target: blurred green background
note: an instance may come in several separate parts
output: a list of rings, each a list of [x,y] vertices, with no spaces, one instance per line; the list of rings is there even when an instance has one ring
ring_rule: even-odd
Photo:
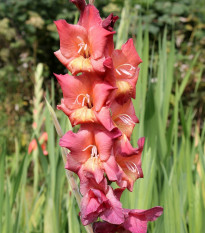
[[[126,192],[122,197],[123,207],[136,208],[150,208],[156,205],[164,206],[164,214],[154,223],[149,224],[148,232],[161,233],[202,233],[205,228],[205,126],[204,122],[205,114],[205,7],[204,0],[181,0],[177,1],[143,0],[96,0],[95,4],[104,19],[112,12],[120,17],[115,26],[116,34],[114,38],[117,49],[130,37],[134,39],[137,50],[143,62],[140,66],[141,70],[136,92],[135,109],[140,122],[135,128],[132,139],[133,146],[137,146],[137,139],[142,136],[146,136],[146,144],[143,154],[143,162],[144,178],[136,182],[133,193]],[[65,19],[70,23],[77,22],[79,15],[75,7],[67,0],[48,0],[40,1],[22,0],[18,1],[10,0],[0,0],[0,117],[1,121],[0,129],[0,232],[68,232],[72,233],[85,232],[80,223],[77,206],[67,183],[57,136],[43,97],[46,96],[55,111],[62,94],[60,88],[53,76],[53,72],[62,74],[67,72],[53,54],[59,47],[59,37],[53,21],[59,19]],[[56,113],[64,132],[72,128],[67,119],[59,110]]]

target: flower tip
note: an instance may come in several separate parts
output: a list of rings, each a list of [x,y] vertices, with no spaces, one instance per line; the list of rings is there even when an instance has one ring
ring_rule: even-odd
[[[139,139],[137,143],[138,143],[138,150],[142,150],[144,146],[145,141],[145,137],[143,137]]]
[[[70,0],[71,3],[75,4],[77,8],[81,11],[84,11],[86,4],[85,0]]]

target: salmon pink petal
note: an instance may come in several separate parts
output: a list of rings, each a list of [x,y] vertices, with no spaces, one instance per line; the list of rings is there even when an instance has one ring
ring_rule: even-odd
[[[135,48],[134,43],[132,38],[131,38],[124,44],[123,44],[121,49],[123,54],[126,58],[127,61],[128,59],[128,63],[131,64],[136,67],[137,66],[141,63],[142,63],[142,61],[137,52]]]
[[[99,14],[99,12],[96,8],[96,7],[92,5],[88,5],[86,6],[85,6],[84,10],[81,12],[78,24],[79,25],[83,26],[88,31],[90,28],[98,26],[98,27],[101,26],[102,22],[102,20]]]
[[[133,154],[128,154],[127,156],[123,155],[123,156],[119,154],[115,154],[116,160],[118,164],[122,170],[123,173],[122,178],[120,181],[117,181],[118,185],[123,188],[127,188],[131,191],[133,190],[133,186],[135,181],[139,178],[143,178],[143,174],[141,166],[141,156],[143,148],[144,142],[144,138],[142,138],[138,140],[138,148],[134,148],[134,150]]]
[[[62,89],[64,100],[64,104],[68,107],[66,108],[75,109],[81,107],[82,107],[87,104],[88,101],[91,101],[91,89],[92,81],[85,76],[84,75],[76,76],[71,76],[67,74],[65,75],[60,75],[54,74],[56,77]],[[83,101],[84,99],[84,103]]]
[[[122,224],[118,225],[114,224],[111,224],[107,222],[95,222],[93,225],[94,233],[117,233],[115,232],[122,233],[146,233],[147,231],[147,222],[156,220],[162,214],[163,210],[163,208],[159,206],[146,210],[139,210],[135,209],[131,210],[127,209],[123,209],[123,211],[125,215],[125,220]]]
[[[134,98],[135,100],[136,94],[136,86],[138,78],[139,72],[139,68],[137,68],[135,73],[133,74],[132,78],[122,79],[117,79],[116,84],[117,88],[118,88],[116,92],[116,101],[122,105],[123,104],[127,102],[130,98]]]
[[[55,55],[62,64],[68,69],[69,69],[69,64],[72,60],[74,58],[71,58],[69,59],[62,55],[61,51],[59,50],[61,49],[57,50],[58,51],[54,52]]]
[[[65,103],[64,99],[61,99],[61,104],[59,105],[57,105],[57,109],[60,110],[61,110],[68,116],[70,116],[72,112],[72,110],[68,108],[67,107],[65,104]]]
[[[88,146],[93,144],[93,137],[92,132],[91,132],[88,130],[82,130],[82,129],[76,133],[71,132],[73,131],[68,131],[60,140],[59,146],[60,145],[61,147],[65,147],[71,151],[67,156],[67,162],[65,168],[74,172],[77,173],[81,166],[86,163],[86,161],[90,158],[90,154],[89,150],[85,150]],[[85,139],[86,137],[86,141]]]
[[[138,219],[132,216],[130,216],[124,223],[123,225],[125,229],[129,231],[129,232],[136,233],[147,233],[147,221],[141,221]]]
[[[108,192],[106,195],[109,201],[110,208],[106,208],[106,210],[104,210],[100,216],[101,220],[102,218],[103,220],[113,224],[122,224],[124,221],[124,216],[121,202],[118,200],[114,194],[113,190],[110,186]]]
[[[122,135],[120,131],[114,124],[111,117],[110,110],[108,107],[102,107],[100,111],[99,112],[95,112],[95,115],[98,121],[109,131],[113,133],[113,138],[117,138],[121,136]]]
[[[121,50],[114,50],[112,54],[113,64],[114,62],[115,72],[116,78],[120,78],[118,79],[125,78],[132,78],[135,73],[138,66],[142,61],[139,56],[135,48],[133,41],[133,39],[129,39],[122,47]]]
[[[88,38],[90,46],[91,53],[91,57],[96,60],[97,59],[104,57],[105,50],[108,42],[109,37],[113,35],[114,33],[115,32],[110,32],[106,30],[101,27],[93,27],[89,29],[88,34]]]
[[[129,216],[131,216],[131,215],[138,218],[142,221],[154,221],[159,217],[161,216],[163,212],[163,208],[161,206],[157,206],[150,209],[146,210],[139,210],[137,209],[129,210]]]
[[[135,110],[131,100],[128,100],[128,102],[122,105],[121,105],[115,101],[113,102],[111,106],[112,118],[113,121],[121,131],[124,134],[130,139],[131,135],[136,123],[140,122],[139,121],[135,114]]]
[[[78,155],[80,156],[84,153],[90,153],[85,150],[84,149],[88,146],[93,144],[93,135],[91,131],[84,129],[82,129],[77,132],[79,133],[73,133],[72,131],[68,131],[60,140],[59,145],[68,149],[72,152],[78,153],[79,152],[83,152]],[[86,141],[85,139],[86,137]]]
[[[104,177],[104,169],[103,165],[101,161],[98,157],[92,157],[92,156],[82,165],[81,170],[82,171],[78,174],[81,179],[81,173],[82,175],[82,176],[91,177],[93,177],[97,183],[103,182],[102,181]]]
[[[103,130],[97,130],[95,133],[95,139],[96,145],[98,149],[99,156],[101,161],[106,161],[110,157],[113,145],[113,143],[112,134],[107,131],[102,129]]]
[[[93,59],[91,56],[90,60],[92,67],[94,70],[95,71],[99,73],[101,73],[105,72],[105,68],[103,64],[105,60],[105,57],[104,57],[97,59]]]
[[[103,193],[102,191],[94,189],[90,189],[88,193],[82,198],[81,203],[81,219],[83,224],[86,225],[94,221],[99,217],[108,222],[114,224],[120,224],[124,222],[124,216],[123,212],[122,205],[117,199],[114,194],[112,189],[109,185],[107,193]]]
[[[96,111],[99,111],[104,105],[109,106],[111,101],[110,96],[115,90],[116,89],[109,84],[110,83],[100,81],[96,81],[94,84],[93,89],[93,101],[95,108]]]
[[[103,80],[104,80],[109,83],[114,87],[117,88],[116,83],[116,79],[114,73],[114,69],[113,62],[111,57],[107,57],[103,63],[103,64],[105,68],[105,73],[103,75]]]
[[[90,189],[97,189],[103,192],[104,193],[108,192],[107,191],[108,186],[107,185],[107,179],[104,177],[102,181],[99,183],[97,183],[95,179],[94,179],[92,175],[90,176],[86,175],[86,177],[80,169],[78,173],[80,180],[80,191],[83,196],[87,194]]]
[[[122,174],[122,173],[119,167],[118,166],[118,165],[113,154],[108,158],[108,160],[107,161],[103,163],[104,168],[107,176],[110,181],[117,181],[121,180]]]
[[[158,217],[162,215],[163,211],[163,208],[159,206],[146,210],[125,210],[125,212],[127,216],[125,221],[123,224],[124,228],[134,233],[146,233],[147,231],[147,222],[150,221],[155,221]]]
[[[79,46],[79,44],[83,42],[87,42],[87,33],[85,28],[79,25],[73,25],[69,24],[64,20],[57,20],[59,21],[55,21],[59,35],[60,39],[60,50],[63,56],[67,59],[78,56]]]
[[[72,171],[76,173],[78,173],[78,172],[82,165],[83,164],[85,163],[86,157],[88,160],[89,155],[85,153],[81,154],[83,156],[79,157],[79,154],[75,152],[72,153],[68,153],[67,157],[66,166],[65,164],[65,169]]]
[[[123,134],[119,139],[115,141],[114,148],[115,154],[120,154],[121,156],[125,156],[125,157],[133,154],[138,152],[138,148],[133,148],[129,140],[125,134]]]
[[[104,210],[105,209],[104,204],[105,203],[107,202],[107,199],[105,195],[102,191],[94,189],[90,189],[88,193],[82,198],[81,203],[81,211],[80,216],[81,214],[81,220],[83,224],[83,225],[87,225],[96,220],[98,217]]]

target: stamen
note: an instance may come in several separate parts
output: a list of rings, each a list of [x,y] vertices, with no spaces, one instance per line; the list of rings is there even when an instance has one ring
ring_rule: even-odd
[[[82,106],[84,106],[86,97],[84,97],[82,102]]]
[[[94,158],[98,158],[99,156],[99,154],[97,152],[97,147],[94,145],[90,145],[88,146],[81,151],[85,151],[89,148],[92,147],[91,153],[91,157]]]
[[[122,75],[122,73],[126,74],[127,75],[132,76],[133,74],[129,72],[125,69],[127,65],[129,67],[127,69],[130,71],[137,69],[136,68],[130,64],[123,64],[121,65],[116,68],[116,72],[120,75]]]
[[[133,173],[136,173],[137,172],[139,176],[140,174],[136,164],[134,162],[130,161],[129,162],[125,162],[125,164],[129,170]]]
[[[123,66],[127,66],[131,68],[129,68],[130,71],[136,69],[135,67],[130,64],[125,64],[127,63],[123,64],[117,67],[118,69]]]
[[[88,107],[92,107],[91,102],[90,95],[88,94],[79,94],[76,98],[76,99],[73,104],[75,104],[78,103],[76,104],[83,106],[81,107],[85,106],[85,101],[87,101]],[[79,98],[82,96],[83,96],[82,103],[79,102]]]
[[[84,49],[85,52],[87,48],[87,44],[85,44]]]
[[[121,75],[120,71],[117,69],[116,68],[116,72],[120,75]]]
[[[78,51],[78,55],[80,53],[83,48],[83,46],[80,46],[79,50]]]
[[[88,145],[87,147],[82,150],[82,151],[86,151],[88,148],[96,146],[94,145]]]
[[[129,115],[125,114],[122,114],[118,115],[119,119],[123,121],[125,124],[131,125],[135,124],[135,123]]]
[[[127,75],[131,76],[133,75],[124,69],[120,69],[122,73],[126,74]]]

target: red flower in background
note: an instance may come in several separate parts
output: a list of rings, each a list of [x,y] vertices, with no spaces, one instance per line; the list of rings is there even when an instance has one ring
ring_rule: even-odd
[[[46,149],[48,139],[48,135],[47,132],[44,132],[39,138],[38,140],[40,144],[44,155],[48,155],[48,153]],[[28,153],[30,154],[37,149],[38,146],[36,140],[37,139],[33,139],[30,143],[28,149]]]

